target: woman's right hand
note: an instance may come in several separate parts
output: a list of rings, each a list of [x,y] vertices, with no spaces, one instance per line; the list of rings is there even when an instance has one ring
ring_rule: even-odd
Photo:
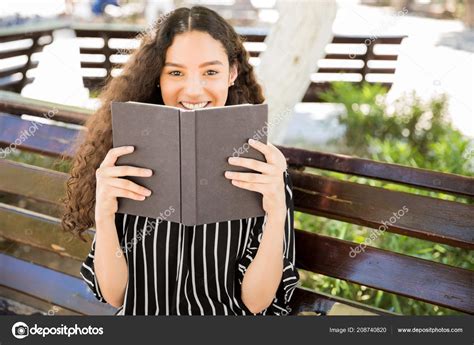
[[[114,217],[118,209],[117,197],[129,198],[135,200],[143,201],[146,197],[151,195],[151,191],[146,188],[126,179],[119,177],[129,176],[148,177],[153,175],[152,170],[130,166],[115,166],[118,157],[134,152],[134,146],[122,146],[110,149],[99,167],[96,171],[96,196],[95,217],[97,222],[98,217],[102,218]]]

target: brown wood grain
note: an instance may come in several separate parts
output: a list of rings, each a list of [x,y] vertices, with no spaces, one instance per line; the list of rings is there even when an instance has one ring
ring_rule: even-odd
[[[419,300],[443,306],[467,313],[474,314],[474,302],[472,298],[472,283],[474,279],[474,271],[459,268],[383,250],[368,246],[361,252],[351,257],[352,248],[357,246],[353,243],[300,230],[296,230],[296,267],[310,271],[337,278]]]

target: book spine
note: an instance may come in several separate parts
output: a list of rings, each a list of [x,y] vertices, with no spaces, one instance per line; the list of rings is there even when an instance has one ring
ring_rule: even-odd
[[[196,176],[197,172],[196,151],[197,147],[196,142],[196,113],[193,111],[188,111],[184,112],[180,112],[180,142],[181,172],[181,223],[188,225],[193,225],[197,224],[197,185]]]

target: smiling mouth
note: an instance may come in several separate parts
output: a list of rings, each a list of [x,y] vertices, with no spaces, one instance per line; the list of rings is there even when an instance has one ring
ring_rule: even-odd
[[[201,109],[207,107],[211,102],[209,101],[207,102],[195,103],[179,102],[179,104],[183,106],[186,109],[190,110]]]

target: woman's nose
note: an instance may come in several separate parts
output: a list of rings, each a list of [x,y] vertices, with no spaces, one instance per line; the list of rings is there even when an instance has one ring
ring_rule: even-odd
[[[185,89],[187,94],[190,95],[200,95],[202,92],[205,85],[205,81],[198,77],[191,77],[193,78],[189,78],[186,82]]]

